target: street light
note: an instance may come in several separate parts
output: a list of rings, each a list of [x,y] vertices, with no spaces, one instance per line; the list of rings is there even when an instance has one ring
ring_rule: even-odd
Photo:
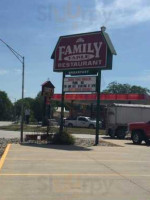
[[[22,64],[22,97],[21,112],[21,125],[20,140],[22,144],[23,140],[23,131],[24,115],[24,73],[25,63],[24,65],[25,61],[24,56],[22,56],[18,53],[11,47],[5,42],[1,39],[0,40],[1,42],[8,47],[8,48],[16,57]]]

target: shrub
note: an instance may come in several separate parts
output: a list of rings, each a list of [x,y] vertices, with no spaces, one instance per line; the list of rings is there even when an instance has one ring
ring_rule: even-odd
[[[53,145],[54,144],[69,145],[73,145],[75,142],[75,138],[70,134],[64,131],[62,134],[58,133],[55,134],[52,140]]]

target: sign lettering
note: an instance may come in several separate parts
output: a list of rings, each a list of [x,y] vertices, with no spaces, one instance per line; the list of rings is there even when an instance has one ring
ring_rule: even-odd
[[[84,76],[82,77],[73,77],[69,78],[71,77],[64,78],[64,92],[96,92],[96,77],[94,76]]]

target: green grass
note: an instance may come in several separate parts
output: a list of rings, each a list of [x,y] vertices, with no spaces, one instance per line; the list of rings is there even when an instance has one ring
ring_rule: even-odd
[[[90,134],[95,135],[96,130],[95,129],[83,128],[69,128],[65,127],[64,129],[67,133],[74,134]],[[35,126],[35,127],[24,125],[24,132],[36,132],[34,133],[40,132],[45,133],[47,129],[47,127]],[[20,131],[20,125],[18,125],[14,124],[16,125],[2,126],[1,125],[0,130],[15,131]],[[53,127],[51,127],[50,132],[54,133],[59,131],[59,128]],[[105,135],[105,130],[101,130],[100,129],[99,134],[104,135]]]
[[[42,133],[46,132],[47,128],[47,127],[36,126],[32,126],[24,125],[24,132],[42,132]],[[20,131],[20,125],[18,125],[14,124],[16,125],[2,126],[1,125],[0,130],[15,131]],[[52,129],[53,132],[59,130],[56,128],[52,128],[53,130]]]
[[[69,128],[65,127],[64,130],[65,130],[69,133],[74,134],[88,134],[95,135],[96,129],[82,128]],[[99,134],[104,135],[105,135],[106,131],[104,130],[99,130]]]

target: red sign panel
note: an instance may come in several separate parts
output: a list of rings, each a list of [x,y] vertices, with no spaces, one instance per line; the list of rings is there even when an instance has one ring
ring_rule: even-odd
[[[80,34],[76,35],[61,37],[56,47],[55,53],[54,70],[55,71],[62,71],[66,70],[67,71],[71,70],[86,69],[102,69],[106,68],[107,60],[107,45],[105,40],[101,32],[96,32],[94,33]]]
[[[146,95],[138,94],[101,94],[100,97],[101,100],[107,100],[105,101],[109,100],[107,101],[114,100],[114,101],[121,100],[125,100],[123,101],[132,100],[137,101],[142,100],[142,101],[147,99],[147,96]],[[79,101],[96,101],[97,99],[97,94],[65,94],[65,100],[72,101],[72,100]],[[53,95],[52,100],[56,100],[61,101],[61,94],[54,94],[54,97]]]

